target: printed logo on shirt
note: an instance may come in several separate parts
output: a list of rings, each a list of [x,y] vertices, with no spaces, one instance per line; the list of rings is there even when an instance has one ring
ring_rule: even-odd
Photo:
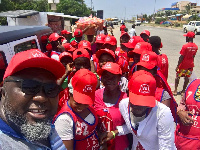
[[[148,62],[149,60],[149,55],[148,54],[144,54],[142,58],[143,61]]]
[[[90,93],[92,92],[92,85],[86,85],[83,90],[83,92]]]
[[[166,64],[166,59],[164,58],[162,58],[162,64]]]
[[[140,87],[139,92],[145,94],[146,94],[150,93],[150,89],[148,84],[142,84]]]
[[[197,88],[196,93],[195,91],[195,96],[194,96],[196,101],[200,102],[200,84]]]

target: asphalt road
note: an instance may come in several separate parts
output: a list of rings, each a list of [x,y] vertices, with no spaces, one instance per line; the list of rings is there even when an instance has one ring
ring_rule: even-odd
[[[136,26],[136,32],[138,36],[142,31],[146,29],[150,31],[152,37],[153,36],[160,36],[161,39],[163,44],[163,48],[161,49],[161,53],[165,53],[168,57],[169,63],[169,69],[168,82],[172,90],[174,90],[174,85],[175,73],[176,75],[175,69],[177,65],[180,54],[179,53],[182,47],[182,45],[186,43],[185,37],[182,35],[185,34],[182,30],[178,29],[169,28],[157,27],[153,27],[145,25],[141,25],[143,26]],[[200,52],[198,51],[196,56],[195,59],[195,63],[194,72],[199,79],[200,76],[200,62],[199,60],[200,56]],[[118,41],[118,46],[119,44],[119,39],[120,35],[119,26],[120,25],[116,26],[115,25],[114,34]],[[200,35],[196,35],[196,37],[194,40],[194,41],[198,46],[200,49]],[[183,78],[181,78],[178,89],[178,91],[181,91],[182,90],[183,80],[184,82]],[[180,95],[176,96],[175,98],[179,103],[179,101],[181,97]],[[131,27],[131,24],[126,24],[127,27],[130,31]]]

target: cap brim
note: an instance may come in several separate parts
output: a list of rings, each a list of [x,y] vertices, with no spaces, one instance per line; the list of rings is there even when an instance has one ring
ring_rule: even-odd
[[[32,58],[24,61],[19,64],[15,67],[14,68],[9,74],[11,75],[24,69],[29,68],[41,68],[46,70],[50,72],[58,79],[62,77],[65,72],[65,68],[64,67],[59,61],[49,58],[39,57],[35,57],[37,58]],[[14,64],[13,64],[14,66],[16,65]],[[14,61],[13,63],[15,63]],[[5,80],[5,77],[4,78]]]
[[[92,95],[87,95],[79,92],[73,89],[73,97],[76,102],[81,104],[92,105],[93,105],[95,98],[95,93]]]
[[[128,43],[123,43],[121,44],[128,48],[133,49],[134,49],[134,46]]]
[[[137,66],[142,66],[148,69],[152,69],[156,66],[155,65],[145,62],[139,62],[138,61]]]
[[[130,91],[129,92],[129,98],[130,102],[134,105],[141,106],[151,107],[155,107],[156,103],[156,98],[153,96],[147,96],[139,95],[135,94]]]
[[[111,55],[115,60],[115,55],[113,56],[112,54],[105,50],[101,49],[102,50],[98,50],[96,53],[96,57],[99,59],[102,54],[105,53]]]
[[[186,37],[188,35],[186,34],[182,35]]]
[[[104,42],[104,46],[106,44],[114,45],[112,46],[116,45],[114,42]]]
[[[95,41],[95,43],[105,44],[104,43],[104,41]]]
[[[131,52],[138,54],[140,54],[141,55],[143,51],[139,49],[135,49]]]

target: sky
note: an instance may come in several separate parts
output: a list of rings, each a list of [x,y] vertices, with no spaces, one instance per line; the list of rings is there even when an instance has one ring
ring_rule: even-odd
[[[131,19],[132,17],[136,17],[137,15],[146,14],[150,15],[154,13],[154,7],[156,11],[157,10],[163,8],[171,8],[171,4],[175,2],[178,2],[179,0],[137,0],[85,0],[86,5],[89,7],[91,7],[91,1],[92,1],[92,6],[96,12],[96,10],[103,10],[104,12],[104,19],[106,18],[110,18],[117,17],[120,19]],[[190,2],[193,2],[198,4],[199,7],[200,3],[200,0],[190,0]],[[188,0],[184,0],[186,1]]]

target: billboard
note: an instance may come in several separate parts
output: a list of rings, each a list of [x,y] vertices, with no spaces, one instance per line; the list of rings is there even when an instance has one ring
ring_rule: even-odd
[[[97,10],[97,16],[98,18],[103,19],[103,10]]]

